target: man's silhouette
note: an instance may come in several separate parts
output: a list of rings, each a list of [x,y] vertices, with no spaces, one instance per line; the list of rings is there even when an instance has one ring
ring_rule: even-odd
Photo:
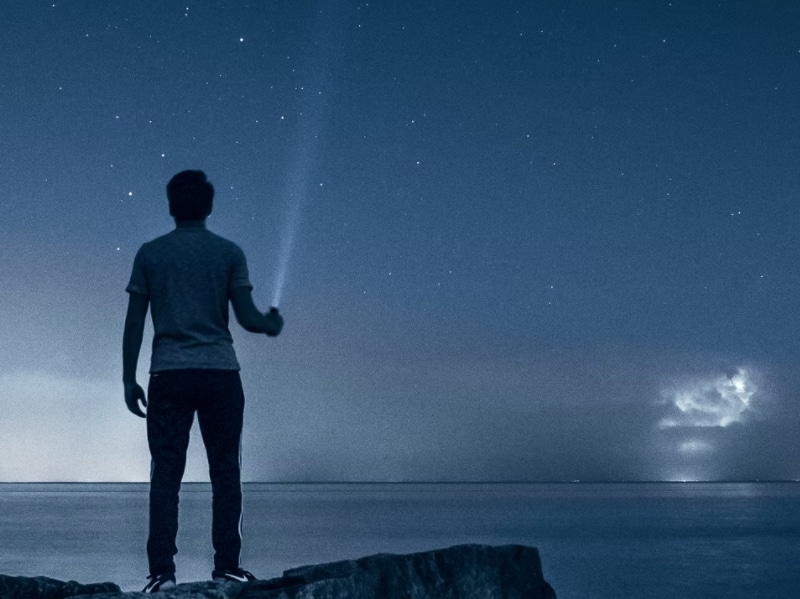
[[[150,574],[145,593],[174,587],[179,488],[184,471],[191,426],[196,411],[208,459],[213,496],[212,542],[215,550],[213,578],[246,581],[254,577],[240,567],[242,494],[240,480],[240,448],[243,420],[244,397],[229,327],[229,301],[241,326],[251,332],[277,336],[283,327],[283,319],[274,307],[265,315],[254,306],[244,253],[236,244],[207,230],[204,222],[212,210],[214,189],[202,171],[188,170],[176,174],[167,185],[168,206],[176,225],[174,230],[143,245],[136,255],[128,287],[129,301],[123,338],[123,379],[126,404],[131,412],[147,419],[147,434],[151,456],[150,519],[147,547]],[[148,395],[135,379],[148,305],[151,309],[154,330]]]

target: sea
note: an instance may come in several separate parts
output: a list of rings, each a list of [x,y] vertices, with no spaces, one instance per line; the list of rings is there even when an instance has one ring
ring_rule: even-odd
[[[574,483],[520,484],[245,484],[242,565],[261,578],[273,578],[290,567],[355,558],[378,553],[409,553],[467,543],[499,545],[522,544],[539,548],[544,576],[561,599],[678,598],[684,599],[785,598],[800,596],[800,482],[689,483]],[[0,573],[17,576],[41,576],[84,582],[114,581],[125,590],[141,590],[146,581],[148,484],[14,484],[0,484]],[[181,493],[177,564],[179,582],[208,579],[212,568],[210,487],[203,483],[184,483]]]

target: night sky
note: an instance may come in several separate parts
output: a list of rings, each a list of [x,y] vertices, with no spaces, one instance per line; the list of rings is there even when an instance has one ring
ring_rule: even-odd
[[[0,6],[0,406],[0,480],[148,480],[149,468],[144,422],[126,411],[121,380],[121,341],[131,263],[140,244],[172,229],[164,189],[171,175],[186,168],[204,169],[218,192],[208,228],[239,243],[248,258],[256,303],[265,311],[278,295],[287,326],[277,340],[250,334],[232,324],[247,400],[243,461],[245,480],[279,481],[800,479],[800,245],[800,4],[789,0],[709,1],[500,0],[371,2],[122,0],[113,2],[13,0]],[[198,434],[193,439],[187,480],[208,480]],[[151,327],[140,358],[139,382],[146,385]]]

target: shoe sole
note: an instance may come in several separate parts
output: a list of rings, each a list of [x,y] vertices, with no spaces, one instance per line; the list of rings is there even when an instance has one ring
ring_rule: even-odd
[[[150,594],[153,593],[158,593],[164,591],[173,589],[177,586],[175,582],[170,581],[166,581],[153,590],[145,590],[142,592]]]

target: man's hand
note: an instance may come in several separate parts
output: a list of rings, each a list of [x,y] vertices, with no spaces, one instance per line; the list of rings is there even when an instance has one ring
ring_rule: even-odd
[[[135,382],[124,384],[125,401],[128,408],[132,413],[140,417],[145,418],[146,416],[139,405],[139,401],[145,408],[147,405],[146,394],[141,386]]]
[[[266,334],[271,337],[274,337],[279,335],[284,325],[284,320],[276,307],[271,307],[264,317],[267,322],[266,330]]]

